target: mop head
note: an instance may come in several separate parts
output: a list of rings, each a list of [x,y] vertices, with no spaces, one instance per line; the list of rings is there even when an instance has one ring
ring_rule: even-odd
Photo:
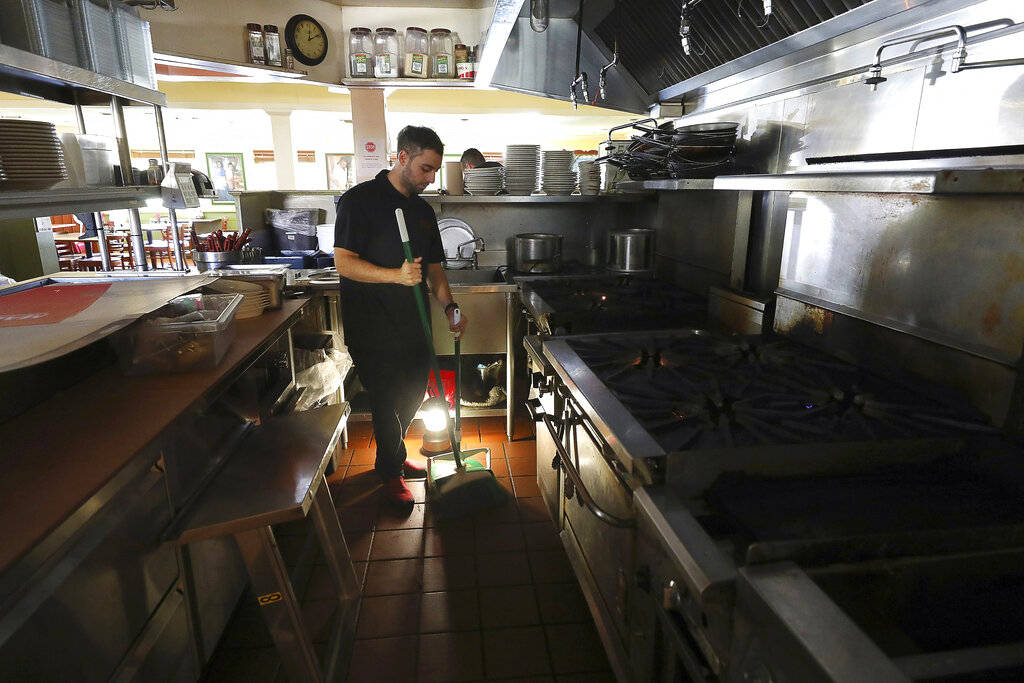
[[[469,458],[483,453],[489,463],[489,450],[484,448],[460,452],[464,468],[456,468],[454,453],[447,453],[430,459],[428,470],[428,490],[431,503],[437,519],[448,520],[484,511],[504,504],[508,498],[508,493],[497,481],[492,471],[488,469],[485,464]]]

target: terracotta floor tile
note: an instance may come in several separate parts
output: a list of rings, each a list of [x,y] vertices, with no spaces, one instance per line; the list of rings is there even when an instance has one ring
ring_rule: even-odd
[[[423,562],[420,558],[397,560],[375,561],[369,562],[366,568],[366,581],[363,596],[376,596],[419,592],[422,586]]]
[[[527,548],[531,550],[541,550],[563,548],[561,541],[553,523],[548,521],[537,522],[523,523],[523,530]]]
[[[338,510],[338,515],[343,531],[346,535],[351,532],[372,531],[377,517],[377,510],[373,507],[345,507]]]
[[[264,647],[250,649],[221,649],[216,652],[210,664],[204,681],[245,681],[249,683],[274,683],[281,663],[275,647]]]
[[[483,631],[485,673],[488,679],[519,677],[535,675],[550,675],[550,665],[542,627],[536,626]]]
[[[370,448],[372,441],[372,432],[368,432],[364,434],[359,434],[353,435],[350,427],[349,433],[349,437],[347,446],[351,449],[364,448]]]
[[[593,623],[562,624],[544,627],[551,655],[553,668],[556,674],[561,674],[608,670],[610,666]]]
[[[349,465],[371,465],[375,464],[376,452],[375,448],[362,447],[351,449],[352,455]]]
[[[581,674],[566,674],[560,675],[556,678],[557,683],[616,683],[617,679],[610,669],[605,671],[588,672]]]
[[[476,561],[478,585],[483,586],[521,585],[531,583],[531,574],[528,561],[525,553],[521,551],[509,553],[494,553],[480,554],[475,557]]]
[[[374,466],[371,462],[370,464],[352,464],[347,468],[345,478],[346,481],[371,475],[375,478]]]
[[[478,553],[522,551],[525,547],[525,542],[522,532],[521,524],[497,524],[479,527],[476,531],[476,545]]]
[[[542,620],[545,624],[580,622],[592,621],[592,618],[584,596],[577,583],[573,582],[564,583],[537,584],[536,588]]]
[[[423,591],[427,592],[440,591],[451,591],[476,587],[477,583],[476,558],[472,555],[451,555],[442,557],[424,557],[423,581]]]
[[[335,471],[325,475],[325,479],[330,487],[330,485],[338,486],[344,480],[348,465],[346,464],[340,464],[335,470]]]
[[[356,578],[360,586],[363,586],[365,582],[367,567],[369,563],[366,561],[362,561],[358,562],[353,562],[353,566]]]
[[[575,580],[574,573],[564,550],[558,549],[554,550],[528,551],[528,557],[533,577],[535,583],[555,583],[566,582]]]
[[[471,554],[475,552],[474,536],[472,525],[457,525],[446,524],[441,526],[425,529],[425,535],[426,541],[423,552],[424,556],[457,555]]]
[[[408,681],[414,681],[416,676],[416,658],[413,653],[418,649],[418,636],[406,636],[405,637],[359,640],[355,641],[349,670],[348,683],[374,683]]]
[[[540,615],[537,605],[535,590],[532,585],[479,588],[481,622],[483,629],[492,629],[519,626],[530,626],[540,623]]]
[[[336,507],[366,506],[376,506],[379,501],[378,493],[381,487],[381,483],[375,472],[369,471],[353,475],[347,475],[341,486],[337,488],[337,495],[332,491],[333,500]]]
[[[509,497],[504,504],[498,506],[478,513],[469,517],[466,521],[471,520],[473,528],[480,529],[491,529],[496,525],[519,523],[520,519],[518,513],[518,509],[513,498]]]
[[[536,459],[536,441],[518,441],[516,442],[510,442],[505,445],[506,453],[507,457],[512,458],[531,458]]]
[[[524,523],[546,521],[551,521],[551,517],[545,502],[540,496],[535,497],[521,497],[516,500],[516,504],[521,518]]]
[[[541,495],[539,486],[534,475],[528,476],[513,476],[512,478],[514,483],[515,491],[517,498],[537,497]]]
[[[536,457],[513,457],[509,459],[509,466],[512,476],[535,476],[537,471],[537,464]]]
[[[419,625],[419,610],[420,594],[408,594],[362,598],[360,607],[356,632],[356,638],[382,638],[416,633]]]
[[[335,617],[340,606],[337,600],[328,599],[326,600],[307,600],[301,603],[300,608],[306,629],[312,642],[317,643],[323,643],[329,640],[334,625]]]
[[[477,631],[464,633],[438,633],[421,635],[419,645],[418,670],[418,681],[423,683],[458,682],[479,680],[483,675],[483,662],[481,636]]]
[[[403,510],[395,506],[387,505],[381,505],[378,509],[376,522],[374,528],[378,531],[419,528],[423,527],[425,504],[416,504],[411,511]]]
[[[429,592],[422,595],[419,629],[421,633],[479,630],[480,626],[479,603],[476,590],[470,589],[445,592]]]
[[[514,496],[514,491],[512,483],[512,479],[509,477],[501,477],[497,479],[497,480],[500,485],[507,491],[510,496]]]
[[[370,559],[375,560],[413,558],[422,557],[423,529],[407,529],[375,532]]]
[[[345,532],[345,538],[349,553],[353,562],[364,562],[369,559],[370,551],[373,540],[373,532]]]

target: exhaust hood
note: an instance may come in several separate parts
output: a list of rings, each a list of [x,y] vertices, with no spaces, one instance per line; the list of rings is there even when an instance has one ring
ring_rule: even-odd
[[[619,0],[617,15],[614,0],[585,0],[580,69],[589,75],[591,105],[642,114],[659,101],[659,93],[868,3],[873,0],[729,0]],[[490,33],[494,36],[507,36],[490,80],[492,87],[568,101],[575,69],[579,0],[549,0],[549,27],[539,34],[530,28],[530,1],[519,2],[519,14],[509,18],[509,0],[500,0],[506,15],[503,30],[495,30],[501,13],[496,11]],[[608,72],[607,100],[597,98],[599,69],[612,60],[616,36],[619,42],[619,64]],[[680,18],[686,4],[691,54],[685,54],[680,37]],[[495,49],[500,41],[488,39],[487,49]],[[771,8],[767,18],[764,13],[766,6]]]

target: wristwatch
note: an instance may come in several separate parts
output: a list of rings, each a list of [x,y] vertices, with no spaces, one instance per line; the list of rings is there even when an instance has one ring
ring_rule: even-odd
[[[458,307],[458,304],[453,301],[446,305],[444,309],[444,313],[447,315],[450,310]]]

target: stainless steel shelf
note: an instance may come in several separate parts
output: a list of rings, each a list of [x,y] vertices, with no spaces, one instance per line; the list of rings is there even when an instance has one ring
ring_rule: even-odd
[[[541,195],[519,196],[509,195],[487,196],[459,196],[437,195],[420,195],[423,199],[430,203],[453,204],[513,204],[528,203],[532,204],[543,203],[594,203],[611,201],[616,202],[632,202],[639,201],[643,198],[637,195],[619,194],[610,194],[608,195],[585,195],[553,196]]]
[[[407,78],[373,79],[350,78],[341,80],[341,85],[348,88],[460,88],[469,88],[474,87],[475,81],[463,79],[429,79]]]
[[[110,96],[116,96],[131,102],[162,106],[166,106],[166,96],[160,92],[60,62],[4,45],[0,45],[0,90],[8,92],[72,104],[77,100],[82,105],[110,105]]]
[[[1013,194],[1024,193],[1024,169],[1015,168],[989,169],[949,169],[881,172],[815,173],[798,173],[771,175],[721,176],[714,180],[714,189],[721,190],[799,191],[808,192],[942,194]]]
[[[628,191],[657,190],[709,190],[716,189],[714,185],[715,179],[660,179],[658,180],[624,181],[615,183],[615,188],[619,190]]]
[[[157,187],[92,187],[90,188],[69,188],[29,191],[14,191],[0,192],[0,219],[32,218],[41,216],[120,209],[143,208],[149,199],[159,199],[161,190]]]

